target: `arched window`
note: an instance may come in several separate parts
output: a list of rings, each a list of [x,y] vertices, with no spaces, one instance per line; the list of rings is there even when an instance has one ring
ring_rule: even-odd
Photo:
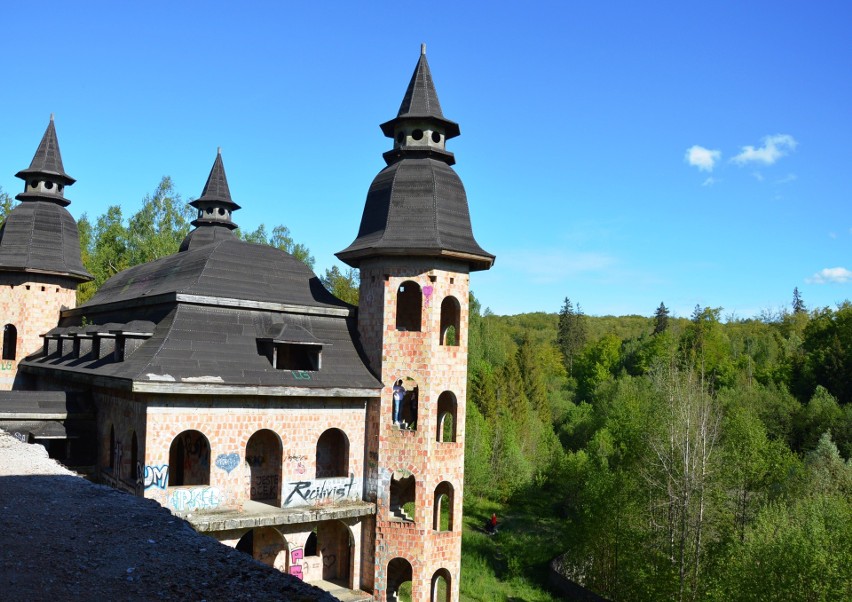
[[[457,403],[454,394],[448,391],[444,391],[438,398],[436,440],[439,442],[455,442],[457,433]]]
[[[432,578],[431,597],[431,602],[451,602],[451,576],[448,570],[444,568],[436,570]]]
[[[396,323],[396,329],[399,331],[421,331],[422,295],[420,287],[415,281],[405,281],[400,286],[397,292]]]
[[[344,432],[336,428],[327,429],[319,438],[316,447],[316,478],[346,477],[349,473],[349,441]]]
[[[440,345],[453,346],[458,346],[460,342],[460,317],[461,313],[459,301],[455,297],[449,296],[442,301],[441,308]]]
[[[386,600],[396,600],[411,599],[411,584],[413,572],[410,562],[404,558],[398,557],[393,559],[388,563],[387,570],[387,589]]]
[[[416,508],[415,504],[416,496],[416,483],[414,475],[406,470],[402,469],[394,472],[391,477],[390,490],[389,510],[391,515],[390,520],[405,522],[415,522]]]
[[[17,335],[17,330],[15,326],[11,324],[5,324],[3,334],[2,357],[3,360],[16,360]]]
[[[283,446],[279,437],[273,430],[263,429],[253,434],[247,443],[246,448],[245,458],[250,470],[250,499],[280,507],[283,451]]]
[[[433,514],[433,530],[438,531],[453,531],[453,512],[454,490],[450,482],[444,481],[437,486],[434,493]]]
[[[288,556],[287,542],[281,534],[274,527],[257,527],[245,533],[237,543],[236,549],[251,556],[260,562],[286,572]]]
[[[392,398],[390,406],[391,412],[391,420],[394,426],[407,430],[417,430],[418,426],[419,394],[419,387],[416,380],[409,376],[395,380],[392,389]]]
[[[210,483],[210,445],[207,439],[201,432],[194,430],[188,430],[177,435],[171,444],[169,454],[169,486],[206,485]]]

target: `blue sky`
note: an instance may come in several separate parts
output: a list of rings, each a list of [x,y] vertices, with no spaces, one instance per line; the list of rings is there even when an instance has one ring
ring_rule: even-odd
[[[677,315],[688,316],[696,304],[723,307],[723,315],[743,318],[789,306],[796,285],[809,307],[828,306],[852,297],[852,41],[852,4],[845,2],[636,3],[632,2],[418,3],[397,1],[364,3],[293,3],[277,2],[14,3],[3,6],[0,59],[5,87],[0,99],[0,187],[15,195],[23,189],[13,174],[27,165],[53,112],[66,170],[79,181],[67,191],[72,215],[96,217],[117,203],[130,215],[166,174],[186,199],[199,195],[220,145],[234,200],[244,208],[233,217],[244,229],[285,224],[312,252],[321,273],[355,237],[369,183],[384,164],[380,155],[391,146],[377,125],[395,116],[424,41],[445,116],[461,124],[462,135],[448,143],[467,191],[476,239],[498,258],[492,270],[473,274],[472,290],[496,314],[558,310],[567,295],[591,315],[651,314],[662,300]]]

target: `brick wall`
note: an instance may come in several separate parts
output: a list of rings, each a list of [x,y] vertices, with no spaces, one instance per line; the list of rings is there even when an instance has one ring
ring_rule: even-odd
[[[74,308],[76,301],[76,281],[57,276],[10,272],[0,272],[0,337],[5,324],[13,324],[17,330],[16,360],[0,360],[0,390],[11,390],[17,373],[17,362],[42,348],[42,340],[39,335],[43,334],[58,324],[60,310],[64,308]]]

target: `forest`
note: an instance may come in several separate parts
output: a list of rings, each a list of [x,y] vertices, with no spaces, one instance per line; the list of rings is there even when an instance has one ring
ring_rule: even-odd
[[[556,300],[551,313],[496,316],[472,295],[470,301],[462,599],[552,600],[546,584],[548,564],[554,557],[566,577],[609,600],[852,600],[852,304],[809,308],[796,288],[788,310],[742,319],[723,316],[723,307],[696,307],[690,317],[672,317],[663,302],[646,316],[586,316],[576,299]],[[194,214],[165,177],[136,213],[126,216],[117,204],[92,221],[86,214],[78,220],[84,264],[96,279],[78,289],[78,303],[86,301],[108,277],[128,267],[176,252]],[[314,267],[308,247],[295,242],[286,226],[238,233],[244,239],[281,248]],[[327,289],[350,303],[358,303],[358,273],[334,267],[319,275]],[[500,534],[487,538],[479,526],[494,511],[501,517]],[[11,198],[0,189],[0,221],[12,206]]]

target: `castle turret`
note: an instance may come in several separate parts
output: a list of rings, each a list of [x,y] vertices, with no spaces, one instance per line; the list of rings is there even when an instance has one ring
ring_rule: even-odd
[[[232,212],[241,209],[239,205],[232,200],[222,160],[220,148],[200,197],[188,203],[198,210],[197,218],[190,223],[196,228],[190,232],[180,246],[180,251],[198,247],[227,238],[236,238],[233,232],[238,226],[232,220]]]
[[[65,188],[76,182],[64,170],[52,114],[50,121],[29,168],[18,172],[15,176],[25,181],[24,191],[16,196],[20,203],[9,214],[0,228],[0,311],[3,333],[2,361],[0,365],[0,390],[11,389],[17,373],[17,361],[39,349],[43,345],[39,336],[57,325],[60,309],[75,307],[77,284],[93,279],[82,264],[77,224],[66,208],[70,202],[64,196]]]
[[[447,591],[447,599],[458,600],[461,546],[468,324],[469,272],[490,269],[495,257],[482,249],[473,236],[465,190],[451,166],[455,160],[444,144],[461,132],[457,123],[444,118],[423,47],[397,116],[381,126],[383,133],[394,140],[393,148],[383,155],[387,165],[376,177],[369,189],[357,239],[336,256],[360,271],[359,333],[369,364],[384,384],[382,397],[368,407],[368,453],[375,461],[367,495],[377,503],[375,541],[365,541],[365,548],[374,548],[375,565],[363,569],[363,575],[372,574],[375,600],[391,600],[405,581],[411,581],[412,600],[431,600],[431,592]],[[394,401],[394,386],[404,388],[404,397],[398,404]]]

